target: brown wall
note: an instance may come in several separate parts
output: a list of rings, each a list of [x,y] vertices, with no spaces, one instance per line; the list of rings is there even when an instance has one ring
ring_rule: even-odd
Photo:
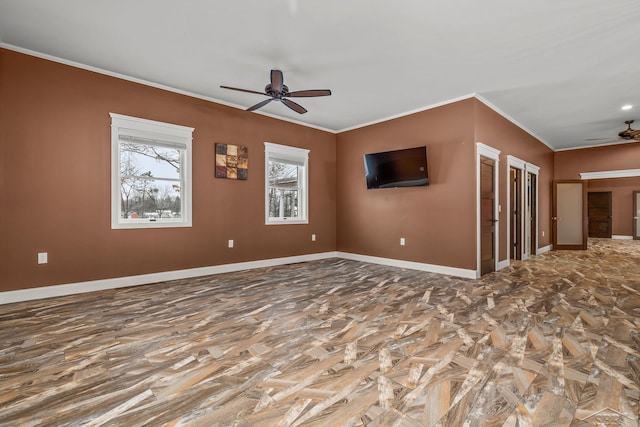
[[[511,155],[539,167],[538,186],[539,199],[538,210],[538,248],[542,248],[551,244],[551,227],[550,223],[551,211],[551,187],[553,179],[554,159],[552,150],[538,140],[491,109],[477,99],[475,114],[475,139],[501,151],[499,167],[499,202],[502,208],[499,218],[500,260],[505,260],[507,256],[507,217],[509,213],[507,202],[507,177],[509,172],[507,156]]]
[[[473,99],[452,104],[339,134],[337,140],[338,226],[338,251],[476,270],[475,181],[473,126]],[[428,187],[367,190],[365,181],[363,154],[413,147],[426,145],[430,183]],[[400,246],[400,237],[406,238],[406,246]]]
[[[2,202],[0,213],[0,291],[108,278],[330,251],[336,248],[336,177],[335,135],[329,133],[103,75],[0,49],[0,191]],[[110,112],[194,127],[193,152],[193,228],[112,230],[110,223]],[[306,225],[264,225],[264,141],[310,149],[310,223]],[[245,181],[214,179],[214,146],[216,142],[248,146],[250,159],[249,179]],[[37,252],[49,252],[49,264],[37,265]],[[235,248],[227,249],[227,239],[235,239]],[[317,242],[311,242],[311,233],[317,234]]]
[[[555,153],[480,101],[473,98],[337,135],[103,75],[0,49],[0,213],[0,291],[167,271],[338,250],[346,252],[476,270],[476,187],[475,142],[481,142],[500,150],[500,261],[507,258],[507,154],[539,166],[539,248],[550,244],[550,190],[554,172],[557,179],[576,179],[578,172],[636,168],[640,163],[639,144]],[[110,112],[194,127],[193,158],[193,228],[117,230],[110,229]],[[264,226],[264,141],[310,149],[310,225]],[[422,145],[428,146],[430,187],[375,190],[365,190],[363,154]],[[249,146],[250,168],[248,181],[221,180],[213,177],[214,144],[218,142]],[[41,266],[36,263],[37,252],[49,252],[49,263]],[[233,249],[226,248],[228,238],[236,241]],[[624,228],[614,229],[614,234],[629,234]],[[310,240],[311,233],[318,235],[317,243]],[[407,239],[404,247],[399,244],[400,237]]]
[[[595,172],[617,170],[636,169],[640,168],[640,143],[627,143],[623,144],[574,150],[560,151],[554,153],[555,161],[555,179],[560,180],[580,179],[580,173],[587,172]]]
[[[640,142],[623,144],[575,150],[560,151],[555,153],[555,179],[580,179],[580,173],[587,172],[598,172],[615,170],[640,169]],[[588,181],[588,191],[612,191],[612,235],[632,236],[632,190],[640,190],[640,177],[629,178],[597,179]]]
[[[347,132],[338,135],[337,153],[338,163],[338,251],[476,270],[476,183],[475,142],[479,141],[502,151],[500,158],[500,203],[506,208],[506,155],[511,154],[540,167],[540,230],[546,233],[539,238],[539,248],[549,244],[549,191],[553,167],[553,151],[476,99],[468,99],[463,101]],[[413,147],[426,144],[428,151],[430,185],[426,187],[367,190],[364,177],[363,154],[368,153]],[[506,209],[500,216],[500,259],[506,259]],[[406,247],[399,246],[400,237],[406,237]]]

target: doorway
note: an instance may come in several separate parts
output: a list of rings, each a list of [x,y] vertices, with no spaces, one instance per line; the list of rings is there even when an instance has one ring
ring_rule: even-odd
[[[536,173],[531,172],[527,172],[527,192],[526,215],[526,249],[525,254],[527,258],[532,255],[536,255],[538,246],[538,223],[537,214],[538,210],[537,201],[538,203],[537,170]]]
[[[509,210],[507,217],[508,245],[508,260],[527,260],[530,256],[538,254],[538,178],[540,171],[540,167],[508,154],[507,159],[508,168],[507,183],[508,188],[507,195],[507,206]]]
[[[633,240],[640,240],[640,191],[634,191],[633,194]]]
[[[566,180],[568,181],[554,181],[553,186],[553,214],[552,218],[553,234],[553,242],[554,248],[559,250],[566,249],[571,250],[587,248],[587,198],[586,183],[582,181]]]
[[[498,200],[499,194],[498,170],[500,151],[480,142],[476,142],[476,227],[476,277],[498,270],[499,240],[498,214],[499,210]]]
[[[496,198],[495,179],[495,168],[493,160],[485,157],[481,157],[480,164],[480,193],[481,197],[480,204],[481,242],[481,249],[480,253],[481,265],[481,276],[495,271],[496,258],[495,241],[496,229],[495,225],[498,221],[495,216],[495,211],[494,207]]]
[[[612,238],[612,192],[608,191],[603,192],[588,192],[588,237],[605,238]]]
[[[522,230],[521,226],[522,222],[522,197],[521,193],[522,183],[522,170],[514,167],[510,167],[510,182],[510,197],[509,204],[510,226],[510,240],[511,244],[510,251],[510,259],[515,260],[522,260]]]

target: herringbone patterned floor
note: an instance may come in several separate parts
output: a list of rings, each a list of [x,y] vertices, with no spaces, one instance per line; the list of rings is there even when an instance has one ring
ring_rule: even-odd
[[[637,426],[640,391],[640,241],[591,240],[589,251],[552,252],[473,281],[439,275],[335,259],[0,306],[0,425],[63,426],[98,425],[281,426],[463,426]]]

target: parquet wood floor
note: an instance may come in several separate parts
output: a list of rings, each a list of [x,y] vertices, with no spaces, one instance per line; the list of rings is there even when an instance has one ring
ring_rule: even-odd
[[[475,281],[339,259],[327,260],[0,306],[0,425],[5,426],[457,426],[638,426],[640,388],[640,241],[591,240],[589,251],[550,252]]]

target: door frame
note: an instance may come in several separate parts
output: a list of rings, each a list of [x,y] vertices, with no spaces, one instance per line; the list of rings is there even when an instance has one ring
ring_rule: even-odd
[[[554,250],[587,250],[588,232],[588,227],[587,223],[588,219],[587,214],[587,180],[553,180],[552,205],[552,220],[553,242],[553,246]],[[557,227],[558,223],[557,212],[557,185],[562,183],[582,184],[582,244],[578,245],[558,245],[557,239],[558,235]]]
[[[529,181],[527,176],[531,175],[535,176],[535,181],[534,188],[532,188],[532,193],[534,201],[534,206],[527,206],[528,209],[525,209],[525,236],[524,241],[529,243],[523,249],[523,259],[525,260],[533,255],[537,255],[539,250],[538,242],[539,224],[539,177],[540,167],[530,163],[526,163],[525,168],[525,187]],[[531,213],[534,212],[535,221],[532,224],[531,217]],[[531,247],[535,248],[535,253],[531,253]]]
[[[638,196],[640,193],[640,191],[633,191],[633,203],[632,201],[633,211],[632,216],[633,222],[633,226],[632,230],[633,234],[632,238],[635,240],[640,240],[640,229],[638,229],[638,208],[640,208],[640,204],[638,202]]]
[[[537,255],[539,250],[538,244],[539,222],[539,175],[540,167],[513,156],[507,155],[507,167],[521,170],[521,204],[520,209],[522,214],[520,215],[521,259],[526,260],[532,255]],[[527,214],[531,209],[526,200],[528,176],[530,174],[536,176],[535,182],[535,186],[532,190],[535,196],[535,205],[533,206],[535,213],[534,233],[531,233],[530,214]],[[511,207],[511,189],[510,174],[507,174],[507,206]],[[509,212],[507,216],[507,229],[510,230],[511,224],[511,216]],[[511,249],[511,237],[509,231],[507,237],[507,247]],[[511,251],[509,250],[507,254],[507,265],[510,264]],[[535,253],[531,253],[530,248],[532,245],[536,248]],[[531,242],[527,246],[525,242]]]
[[[520,191],[520,206],[517,207],[520,211],[520,224],[516,225],[519,227],[521,240],[520,249],[520,259],[523,259],[523,241],[525,236],[523,232],[524,226],[524,195],[526,172],[525,173],[526,162],[514,156],[508,155],[507,158],[507,164],[509,171],[512,168],[519,170],[521,175],[519,193]],[[511,250],[512,246],[511,235],[511,207],[512,203],[511,199],[512,185],[509,172],[507,176],[507,204],[509,211],[507,215],[507,228],[509,231],[507,235],[507,248],[509,249],[507,255],[507,262],[510,263],[511,259]]]
[[[507,198],[508,214],[507,228],[508,230],[507,242],[508,254],[508,260],[522,260],[522,248],[523,239],[522,232],[522,181],[523,169],[509,167],[509,185]]]
[[[476,142],[476,221],[476,256],[477,260],[476,269],[476,278],[481,277],[481,225],[480,221],[481,211],[480,163],[483,157],[493,160],[494,166],[494,186],[495,194],[493,211],[494,217],[498,220],[495,224],[494,237],[494,257],[495,263],[494,270],[497,271],[499,263],[499,181],[499,159],[500,151],[494,148],[480,142]]]

